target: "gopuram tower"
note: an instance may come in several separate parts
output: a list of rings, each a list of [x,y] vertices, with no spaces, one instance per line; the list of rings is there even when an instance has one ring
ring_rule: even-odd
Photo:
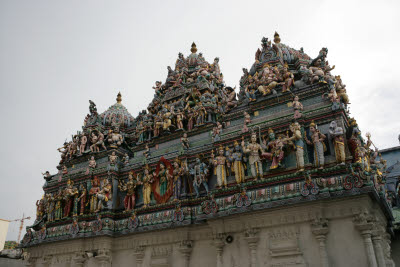
[[[27,266],[85,266],[190,267],[335,266],[394,266],[390,253],[391,222],[393,218],[385,192],[385,163],[378,160],[369,134],[363,135],[348,111],[349,99],[346,86],[327,61],[328,49],[323,48],[313,57],[282,43],[276,32],[273,41],[262,37],[260,48],[256,51],[254,64],[243,69],[239,91],[225,84],[218,57],[209,63],[193,42],[189,56],[179,53],[174,68],[169,67],[166,81],[157,81],[154,86],[154,99],[134,118],[124,105],[121,94],[117,95],[116,103],[104,112],[98,112],[95,103],[89,99],[89,111],[80,130],[59,148],[61,159],[56,174],[45,173],[44,196],[37,203],[36,223],[28,227],[21,244],[25,251]]]

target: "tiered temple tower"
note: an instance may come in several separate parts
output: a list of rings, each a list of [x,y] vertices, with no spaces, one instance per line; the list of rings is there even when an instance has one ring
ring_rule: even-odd
[[[248,69],[244,68],[237,96],[234,88],[225,85],[218,58],[208,63],[193,42],[189,56],[179,53],[174,69],[169,67],[166,82],[156,81],[153,101],[134,118],[123,105],[121,93],[117,97],[117,103],[100,114],[92,100],[82,129],[60,148],[61,158],[57,175],[45,174],[44,197],[37,202],[37,219],[29,228],[21,244],[26,250],[26,263],[32,266],[250,266],[393,266],[390,251],[391,222],[393,218],[384,190],[385,161],[377,161],[369,133],[363,138],[355,120],[349,117],[346,87],[339,76],[334,76],[327,60],[328,49],[323,47],[314,59],[302,50],[296,50],[281,43],[279,35],[275,33],[273,43],[264,37],[255,55],[255,63]]]

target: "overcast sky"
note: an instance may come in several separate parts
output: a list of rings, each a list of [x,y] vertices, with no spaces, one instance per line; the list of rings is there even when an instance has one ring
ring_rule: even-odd
[[[68,1],[37,1],[0,0],[0,103],[1,131],[0,164],[2,185],[0,191],[0,218],[13,220],[21,217],[23,212],[35,218],[35,201],[42,196],[43,179],[41,173],[47,170],[54,174],[60,157],[56,149],[72,134],[79,130],[88,111],[88,99],[94,100],[100,113],[114,103],[118,91],[122,92],[123,103],[134,116],[150,102],[154,92],[151,88],[156,80],[165,81],[168,65],[174,66],[179,51],[188,56],[193,40],[209,62],[218,56],[226,84],[237,87],[243,67],[250,68],[254,60],[254,55],[263,36],[273,39],[274,30],[279,32],[282,42],[296,49],[303,47],[306,53],[314,59],[322,47],[329,47],[328,59],[331,65],[337,65],[333,73],[341,76],[347,88],[351,103],[351,113],[357,120],[363,133],[371,132],[374,143],[381,149],[398,145],[397,137],[400,132],[400,122],[398,118],[398,106],[400,86],[399,56],[400,38],[399,1],[190,1],[112,1],[102,0],[84,1],[80,0]],[[8,240],[17,239],[18,225],[10,224]]]

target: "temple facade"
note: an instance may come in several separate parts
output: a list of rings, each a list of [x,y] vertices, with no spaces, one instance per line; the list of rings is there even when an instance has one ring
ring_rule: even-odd
[[[394,266],[390,244],[393,233],[392,202],[385,186],[386,162],[373,147],[370,133],[363,135],[348,111],[349,99],[340,76],[331,73],[334,68],[327,61],[328,48],[322,48],[315,58],[281,43],[279,34],[275,33],[273,40],[262,39],[260,48],[256,51],[254,64],[243,69],[239,91],[225,84],[218,57],[209,63],[193,42],[189,56],[179,53],[174,68],[169,67],[166,82],[156,81],[154,88],[154,98],[147,108],[134,117],[122,103],[121,93],[117,95],[116,103],[104,112],[97,111],[96,104],[89,99],[89,111],[80,130],[59,148],[61,159],[56,174],[44,173],[44,197],[37,201],[37,219],[21,241],[27,266],[112,266],[191,267],[332,266]]]

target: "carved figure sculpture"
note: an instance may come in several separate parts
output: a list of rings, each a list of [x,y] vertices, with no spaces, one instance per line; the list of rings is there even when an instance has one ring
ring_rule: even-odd
[[[143,182],[143,197],[144,207],[148,207],[150,205],[151,199],[151,194],[152,192],[151,185],[154,181],[153,174],[152,176],[151,170],[149,165],[146,165],[144,170],[143,179],[142,184]]]
[[[189,149],[190,146],[188,136],[187,138],[187,133],[184,133],[180,140],[181,142],[182,147],[185,149]]]
[[[301,102],[299,101],[299,97],[296,95],[294,98],[293,103],[292,101],[292,105],[294,112],[294,119],[296,120],[302,117],[302,115],[301,111],[303,110],[303,106]]]
[[[231,168],[235,175],[236,183],[239,184],[243,182],[245,182],[245,166],[243,163],[243,156],[242,149],[238,142],[236,140],[234,143],[234,151],[231,155],[229,159],[229,161],[233,163]]]
[[[324,141],[326,137],[325,135],[320,132],[317,128],[317,125],[316,125],[313,120],[310,124],[310,135],[311,141],[306,137],[305,136],[307,144],[315,146],[314,147],[314,163],[317,168],[318,166],[320,170],[324,168],[324,160],[325,162],[324,153],[325,147]]]
[[[216,158],[212,157],[212,159],[214,167],[214,172],[217,176],[217,178],[218,186],[222,188],[222,186],[227,187],[227,169],[226,167],[227,163],[227,159],[224,155],[224,148],[221,146],[220,146],[218,151],[218,155]]]
[[[330,138],[332,139],[335,149],[336,162],[339,164],[344,165],[345,163],[345,155],[344,136],[344,132],[342,127],[337,126],[337,125],[336,121],[332,121],[330,124],[329,131]]]
[[[193,186],[195,190],[196,194],[196,198],[200,196],[200,189],[201,185],[203,185],[208,195],[209,191],[207,180],[208,172],[208,167],[206,163],[202,162],[201,158],[202,157],[198,155],[195,162],[194,166],[191,168],[189,173],[193,176]]]
[[[122,180],[119,181],[119,183],[118,188],[123,192],[127,191],[124,201],[125,212],[128,212],[134,209],[136,201],[135,193],[137,185],[141,183],[134,179],[134,174],[133,172],[129,172],[128,176],[128,180],[126,183]]]
[[[251,143],[247,145],[246,146],[243,138],[241,143],[243,150],[244,153],[249,154],[248,158],[252,176],[253,178],[258,179],[259,177],[263,177],[263,169],[261,160],[260,155],[260,151],[263,155],[265,152],[261,145],[257,143],[257,137],[256,133],[253,132],[251,135]]]
[[[298,122],[293,122],[289,127],[293,135],[292,137],[287,140],[292,141],[294,141],[295,150],[296,154],[296,158],[297,168],[299,172],[305,171],[304,170],[304,143],[301,131],[301,128]]]
[[[263,157],[267,158],[268,160],[272,161],[270,168],[270,170],[272,170],[282,166],[282,164],[281,163],[284,157],[284,153],[283,149],[285,142],[282,138],[278,137],[277,139],[274,132],[271,128],[268,131],[268,143],[266,144],[266,148],[270,151],[268,152],[263,153]]]

